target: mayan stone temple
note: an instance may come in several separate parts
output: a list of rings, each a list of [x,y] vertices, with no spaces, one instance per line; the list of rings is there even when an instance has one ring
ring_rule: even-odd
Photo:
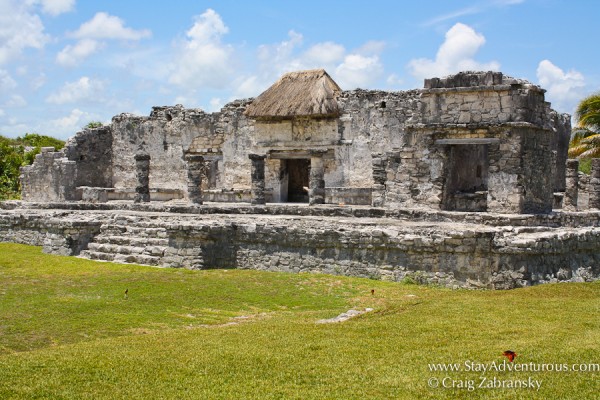
[[[78,132],[59,153],[46,147],[31,166],[22,168],[22,201],[3,202],[0,212],[0,240],[40,245],[48,252],[111,261],[186,268],[239,268],[294,272],[319,272],[401,281],[405,278],[452,287],[508,289],[546,282],[594,280],[600,276],[600,161],[594,159],[591,177],[578,173],[578,160],[566,160],[571,130],[570,115],[557,113],[544,98],[544,88],[495,72],[463,72],[449,77],[425,79],[424,88],[400,92],[361,90],[343,91],[323,69],[287,73],[256,98],[231,102],[214,114],[181,106],[154,107],[148,117],[125,114],[115,116],[110,125]]]

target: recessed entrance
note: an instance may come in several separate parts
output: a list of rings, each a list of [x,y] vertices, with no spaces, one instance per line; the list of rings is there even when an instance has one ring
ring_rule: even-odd
[[[288,178],[287,187],[287,202],[308,202],[309,198],[307,190],[309,183],[310,159],[287,159],[285,161]]]
[[[464,145],[455,145],[449,146],[448,161],[446,167],[447,175],[444,191],[443,207],[445,210],[460,211],[487,211],[488,171],[489,167],[488,152],[488,146],[485,144],[466,144]]]

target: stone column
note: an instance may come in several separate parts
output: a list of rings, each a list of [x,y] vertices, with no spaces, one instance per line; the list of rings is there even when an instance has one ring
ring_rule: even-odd
[[[578,192],[578,187],[579,175],[578,177],[579,160],[575,159],[568,159],[566,163],[566,187],[565,194],[563,202],[563,209],[567,211],[573,211],[577,210]]]
[[[204,157],[200,155],[188,154],[184,157],[187,163],[187,173],[188,181],[187,179],[188,197],[190,202],[199,205],[203,204],[202,189],[201,190],[202,180],[202,176],[205,170]]]
[[[589,187],[589,208],[600,209],[600,158],[592,158],[591,173]]]
[[[325,193],[324,170],[323,156],[326,150],[313,150],[311,153],[311,160],[309,182],[309,205],[320,204],[325,204]]]
[[[376,207],[380,207],[384,205],[385,192],[387,176],[386,166],[387,162],[387,158],[383,155],[379,153],[372,153],[372,169],[373,179],[374,183],[372,189],[372,206]]]
[[[136,163],[136,174],[138,183],[135,189],[136,193],[133,201],[137,203],[142,202],[149,202],[150,200],[149,182],[150,162],[150,155],[146,153],[138,153],[134,156]]]
[[[252,163],[251,168],[251,204],[256,205],[262,205],[266,203],[265,194],[265,161],[266,155],[250,154],[249,153],[249,157]]]

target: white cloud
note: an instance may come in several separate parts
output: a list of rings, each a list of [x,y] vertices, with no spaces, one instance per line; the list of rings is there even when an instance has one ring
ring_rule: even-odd
[[[573,69],[566,72],[548,60],[544,60],[539,63],[536,73],[540,84],[547,91],[546,96],[548,100],[552,102],[554,107],[563,111],[572,112],[575,108],[578,101],[584,96],[585,80],[584,76],[579,72]]]
[[[9,99],[4,105],[6,107],[14,108],[23,107],[27,105],[27,101],[20,95],[16,94],[12,94]]]
[[[152,36],[151,35],[151,31],[146,29],[142,30],[135,30],[124,26],[124,21],[120,18],[116,16],[112,16],[104,12],[98,12],[92,19],[82,24],[78,30],[70,34],[70,36],[79,39],[110,39],[131,40],[135,41]]]
[[[98,12],[92,19],[82,24],[77,31],[69,33],[68,36],[80,40],[74,45],[68,45],[59,52],[56,57],[56,61],[60,66],[71,67],[77,65],[90,56],[106,46],[102,40],[122,40],[137,41],[151,36],[151,30],[135,30],[124,25],[124,21],[120,18],[103,12]]]
[[[42,130],[53,136],[61,137],[65,138],[70,136],[81,130],[83,126],[84,126],[91,121],[100,119],[97,115],[82,111],[79,109],[75,108],[67,116],[49,121],[48,126]]]
[[[75,66],[88,57],[103,47],[102,43],[92,39],[82,39],[75,44],[74,46],[68,45],[56,55],[56,62],[62,66]]]
[[[47,103],[60,104],[70,103],[87,100],[101,100],[105,85],[103,81],[95,80],[85,76],[76,81],[67,83],[57,92],[52,94],[46,98]]]
[[[0,69],[0,90],[4,92],[9,91],[17,87],[17,82],[11,77],[7,71]]]
[[[2,109],[0,109],[0,117],[4,116],[5,115],[5,111]]]
[[[37,90],[44,86],[46,82],[46,76],[44,73],[40,73],[38,76],[30,81],[30,86],[33,90]]]
[[[46,13],[55,16],[63,13],[73,11],[75,4],[75,0],[41,0],[42,10]]]
[[[350,53],[340,44],[329,41],[315,44],[303,51],[302,47],[304,40],[303,35],[292,30],[288,34],[288,39],[272,45],[261,45],[258,49],[259,68],[253,74],[239,78],[234,83],[235,89],[234,94],[236,98],[243,97],[257,96],[283,74],[287,72],[308,69],[322,68],[329,72],[339,85],[345,89],[368,86],[380,79],[383,72],[383,67],[379,58],[379,53],[385,48],[385,43],[378,41],[370,41]]]
[[[353,89],[359,87],[367,87],[379,79],[383,71],[383,67],[377,55],[370,56],[366,56],[359,54],[349,54],[344,59],[343,63],[338,66],[335,71],[335,78],[340,87],[347,89]]]
[[[187,39],[179,44],[177,62],[173,65],[169,82],[174,84],[193,89],[202,86],[216,88],[221,88],[228,84],[234,72],[232,63],[233,47],[221,43],[221,37],[229,31],[220,16],[213,9],[209,9],[199,16],[195,16],[195,23],[186,33]]]
[[[326,65],[338,62],[344,58],[345,50],[343,46],[333,42],[324,42],[322,43],[318,43],[308,49],[302,57],[308,64],[319,65]]]
[[[471,70],[499,70],[500,66],[499,62],[493,61],[486,63],[481,63],[475,60],[474,57],[478,51],[485,43],[485,37],[481,34],[476,32],[473,28],[461,23],[457,23],[447,31],[444,42],[438,50],[435,60],[423,58],[411,60],[408,65],[409,70],[414,77],[419,79],[444,76],[462,71]]]
[[[27,48],[32,48],[41,49],[48,42],[49,38],[44,32],[44,27],[39,17],[32,12],[32,4],[29,2],[24,2],[9,0],[0,1],[0,65],[5,64],[21,54],[21,52]]]

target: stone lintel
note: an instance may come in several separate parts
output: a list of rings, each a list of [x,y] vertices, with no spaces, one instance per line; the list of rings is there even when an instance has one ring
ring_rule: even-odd
[[[254,160],[263,160],[268,156],[264,154],[259,154],[251,153],[249,154],[248,155],[249,159]]]
[[[134,159],[137,161],[141,161],[150,160],[151,158],[149,154],[145,153],[137,153],[136,155],[135,153]]]
[[[496,138],[457,138],[455,139],[441,139],[435,140],[435,145],[478,145],[495,144],[500,142],[500,139]]]
[[[313,151],[322,152],[320,156],[324,159],[334,159],[333,151],[329,151],[329,149],[300,149],[296,150],[269,150],[269,159],[308,159],[312,157]]]
[[[184,158],[185,158],[185,161],[190,162],[204,162],[205,158],[203,155],[193,154],[186,154]]]

